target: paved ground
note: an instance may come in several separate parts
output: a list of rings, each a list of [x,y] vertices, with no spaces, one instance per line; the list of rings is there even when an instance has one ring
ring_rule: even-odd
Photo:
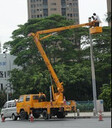
[[[15,121],[13,121],[9,119],[5,119],[7,120],[4,122],[0,122],[0,128],[111,128],[111,118],[106,118],[102,120],[104,121],[98,121],[98,118],[91,118],[87,119],[89,118],[81,119],[72,119],[74,118],[69,119],[65,118],[67,119],[53,119],[46,121],[42,119],[35,120],[34,122],[24,121],[19,121],[21,120]]]
[[[79,117],[77,117],[77,113],[73,114],[75,113],[70,113],[66,116],[69,117],[74,117],[74,116],[78,118],[96,118],[93,116],[93,112],[80,112]],[[111,116],[111,112],[103,112],[102,115],[103,118],[108,118],[106,117],[110,118]],[[97,119],[99,115],[97,115],[96,117]]]
[[[42,119],[35,120],[34,122],[27,121],[23,121],[17,120],[18,121],[13,121],[10,119],[6,119],[5,123],[0,121],[0,128],[111,128],[111,112],[103,112],[103,121],[99,121],[98,118],[98,116],[94,117],[92,112],[81,112],[79,116],[77,117],[77,113],[76,112],[75,116],[74,113],[69,113],[65,119],[53,119],[46,121]],[[75,118],[74,120],[74,116],[77,118]]]

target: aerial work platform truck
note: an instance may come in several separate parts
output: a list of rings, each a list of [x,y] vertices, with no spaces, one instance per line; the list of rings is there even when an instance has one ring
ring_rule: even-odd
[[[32,36],[34,39],[34,41],[43,59],[54,81],[57,88],[57,90],[55,93],[53,85],[51,86],[50,101],[46,101],[46,95],[43,93],[35,94],[21,95],[17,103],[17,112],[21,119],[28,119],[29,115],[32,113],[35,118],[39,118],[41,114],[42,115],[44,119],[48,119],[54,117],[52,116],[57,116],[57,118],[64,118],[67,113],[70,112],[75,112],[76,110],[76,102],[72,100],[66,101],[65,97],[63,94],[64,90],[63,86],[63,82],[60,82],[49,60],[40,42],[45,39],[49,37],[58,32],[65,30],[77,28],[85,26],[89,26],[90,28],[90,34],[102,33],[102,27],[96,26],[95,25],[95,21],[93,21],[88,23],[83,24],[73,25],[62,27],[50,29],[46,30],[38,31],[35,33],[30,33],[29,36]],[[40,34],[41,36],[43,34],[49,34],[45,36],[41,38],[40,39]]]

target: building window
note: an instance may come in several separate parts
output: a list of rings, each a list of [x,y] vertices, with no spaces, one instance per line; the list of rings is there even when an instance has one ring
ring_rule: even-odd
[[[78,12],[78,8],[73,8],[74,13],[75,12]]]
[[[51,3],[51,5],[56,5],[56,3]]]
[[[56,11],[58,9],[54,8],[49,9],[52,11]]]
[[[4,75],[3,71],[0,71],[0,78],[3,78],[4,76]]]
[[[0,66],[6,66],[6,62],[0,62]]]
[[[72,14],[70,14],[70,17],[72,17]]]
[[[7,76],[9,76],[10,78],[11,72],[9,71],[7,71]]]
[[[31,12],[34,13],[37,11],[32,9]]]
[[[38,3],[40,1],[41,3],[41,0],[37,0]]]
[[[65,0],[61,0],[61,5],[64,6],[66,5],[66,1]]]
[[[42,15],[39,16],[42,17]]]
[[[44,17],[48,16],[48,9],[43,9],[43,16],[46,16]]]
[[[1,90],[3,90],[3,84],[1,83],[0,82]]]
[[[39,18],[39,15],[37,15],[37,18]]]
[[[43,5],[47,5],[48,4],[48,0],[43,0]]]
[[[31,4],[31,8],[35,8],[37,6],[35,4]]]
[[[62,8],[62,16],[66,16],[66,8]]]
[[[74,20],[77,22],[79,22],[79,20],[77,19]]]
[[[73,15],[71,13],[66,15],[69,17],[72,17]]]
[[[77,7],[79,5],[77,3],[73,3],[73,5]]]
[[[78,17],[78,13],[75,13],[74,16],[77,17]]]
[[[72,3],[69,3],[69,6],[72,6]]]

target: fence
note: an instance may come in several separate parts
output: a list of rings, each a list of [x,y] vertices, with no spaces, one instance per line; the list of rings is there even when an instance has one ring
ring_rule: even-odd
[[[77,109],[78,109],[82,112],[92,112],[94,107],[93,101],[76,101],[76,105]]]

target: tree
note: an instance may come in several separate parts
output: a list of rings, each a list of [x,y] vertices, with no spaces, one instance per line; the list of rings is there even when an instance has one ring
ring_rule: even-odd
[[[64,94],[68,100],[72,99],[79,100],[92,100],[92,93],[91,78],[90,69],[91,71],[90,67],[86,66],[82,65],[84,64],[79,63],[75,63],[71,66],[67,65],[56,65],[56,69],[55,67],[58,77],[59,75],[60,80],[63,81],[64,85]]]
[[[0,91],[0,108],[4,107],[3,106],[6,101],[6,93],[4,91]]]
[[[99,99],[103,99],[104,103],[104,107],[105,111],[110,111],[111,106],[112,108],[111,103],[111,84],[107,85],[109,84],[104,84],[102,88],[101,86],[101,94],[99,95]]]
[[[107,22],[111,22],[112,17],[111,12],[108,12],[106,16],[106,20]]]

